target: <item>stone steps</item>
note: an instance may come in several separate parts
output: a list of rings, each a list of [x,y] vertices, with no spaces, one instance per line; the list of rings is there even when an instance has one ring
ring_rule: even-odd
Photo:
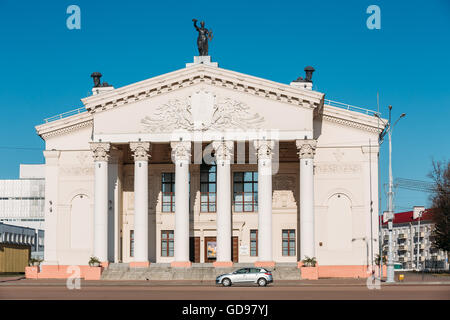
[[[215,268],[210,264],[193,264],[191,268],[173,268],[168,264],[161,264],[153,263],[147,268],[130,268],[128,263],[111,263],[108,268],[103,271],[101,278],[103,280],[191,280],[214,281],[217,276],[222,274],[231,272],[242,267],[252,267],[252,264],[236,264],[231,268]],[[271,269],[274,280],[301,280],[301,275],[300,271],[295,264],[281,264]]]

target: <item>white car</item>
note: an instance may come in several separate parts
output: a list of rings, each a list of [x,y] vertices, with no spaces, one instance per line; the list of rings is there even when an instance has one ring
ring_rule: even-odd
[[[250,283],[257,284],[260,286],[265,286],[269,283],[273,283],[273,279],[271,271],[269,271],[263,268],[255,267],[248,268],[242,268],[235,271],[231,273],[221,275],[216,278],[216,284],[221,284],[224,286],[230,286],[237,283]]]

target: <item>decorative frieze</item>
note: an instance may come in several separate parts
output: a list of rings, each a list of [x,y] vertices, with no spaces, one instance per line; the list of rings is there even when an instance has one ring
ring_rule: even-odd
[[[109,152],[110,150],[110,143],[98,142],[91,142],[90,145],[93,155],[94,161],[108,161],[110,156]]]
[[[296,145],[298,150],[299,150],[298,154],[300,159],[313,159],[314,157],[317,144],[317,141],[312,139],[305,139],[301,140],[296,140]]]
[[[293,174],[290,175],[286,174],[278,174],[274,176],[273,185],[273,189],[276,190],[295,190],[296,188],[296,176]]]
[[[317,175],[324,174],[353,174],[360,173],[362,169],[360,164],[346,163],[321,163],[315,165],[314,173]]]
[[[171,132],[175,130],[199,131],[216,130],[220,131],[233,128],[244,129],[259,129],[264,122],[264,118],[257,113],[251,113],[250,108],[243,103],[234,99],[226,98],[216,100],[214,93],[202,91],[193,93],[190,98],[171,100],[157,108],[155,112],[152,116],[147,116],[141,120],[143,126],[145,131],[153,133],[164,133]],[[208,98],[209,103],[205,105],[196,105],[201,103],[202,99],[197,99],[199,95]],[[201,108],[201,112],[192,109],[195,108]]]
[[[150,157],[149,153],[150,149],[150,143],[148,142],[130,142],[130,150],[132,151],[133,155],[135,161],[148,161],[149,157]]]

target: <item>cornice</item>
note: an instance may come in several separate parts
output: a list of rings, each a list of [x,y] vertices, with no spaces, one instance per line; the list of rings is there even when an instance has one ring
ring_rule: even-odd
[[[92,112],[102,111],[126,104],[134,102],[197,84],[207,84],[218,87],[227,88],[272,100],[314,109],[320,109],[323,105],[323,100],[324,94],[315,91],[298,88],[264,79],[251,76],[220,68],[203,65],[200,65],[182,69],[133,84],[98,95],[92,96],[82,99],[86,109]]]
[[[48,123],[42,124],[35,127],[38,135],[45,140],[50,137],[65,134],[86,127],[93,126],[93,115],[87,112],[75,115],[55,121]]]
[[[354,111],[347,110],[336,107],[325,105],[322,112],[321,116],[323,120],[354,128],[378,134],[383,130],[384,126],[376,117],[359,113]]]

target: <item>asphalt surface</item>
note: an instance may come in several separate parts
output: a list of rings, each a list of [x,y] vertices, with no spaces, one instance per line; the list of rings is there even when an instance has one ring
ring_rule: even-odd
[[[366,280],[354,279],[323,279],[315,281],[278,281],[266,287],[260,287],[249,285],[241,285],[224,288],[216,285],[211,281],[204,282],[198,281],[80,281],[80,289],[67,289],[66,280],[37,280],[2,277],[0,281],[0,299],[5,300],[25,299],[40,300],[196,300],[356,300],[384,300],[388,299],[403,300],[450,300],[450,282],[448,277],[432,281],[415,281],[411,279],[407,282],[391,284],[381,283],[379,287],[375,286],[367,286]]]

